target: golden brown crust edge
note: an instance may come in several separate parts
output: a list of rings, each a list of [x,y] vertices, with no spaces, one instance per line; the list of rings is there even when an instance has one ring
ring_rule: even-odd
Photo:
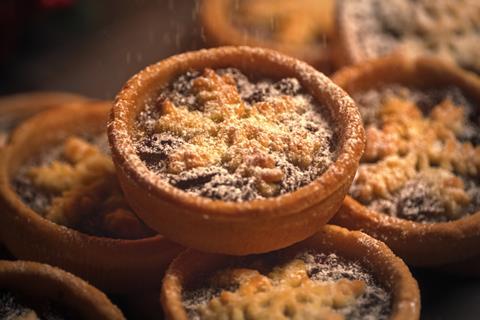
[[[385,242],[392,250],[409,264],[420,266],[435,266],[462,260],[480,254],[480,213],[476,213],[458,220],[440,223],[424,224],[397,218],[369,210],[351,197],[347,196],[338,214],[333,218],[332,222],[353,230],[361,230]],[[429,57],[413,57],[397,54],[342,69],[331,78],[350,94],[390,83],[397,83],[415,85],[434,85],[454,84],[463,90],[473,101],[480,102],[480,79],[473,74],[462,70],[448,63]]]
[[[44,300],[51,300],[59,303],[67,307],[73,311],[82,319],[117,320],[125,319],[121,311],[108,299],[106,295],[83,280],[69,273],[57,268],[44,264],[22,261],[8,261],[0,260],[0,287],[4,290],[10,290],[28,297],[38,297]]]
[[[239,255],[271,251],[302,240],[316,232],[321,225],[326,223],[339,207],[338,202],[342,199],[352,180],[364,145],[364,134],[358,111],[349,97],[327,78],[303,62],[267,49],[244,47],[223,47],[182,54],[169,58],[147,68],[130,79],[118,95],[112,112],[109,127],[109,139],[118,176],[130,204],[148,225],[167,237],[184,245],[206,251]],[[297,77],[307,90],[331,111],[334,124],[342,128],[339,134],[339,156],[332,166],[321,176],[308,185],[294,192],[274,198],[237,203],[213,200],[189,194],[171,186],[150,171],[137,155],[133,146],[132,135],[136,115],[143,106],[145,100],[157,93],[162,86],[176,76],[190,69],[199,69],[206,68],[236,67],[245,72],[274,77],[288,76]]]
[[[391,320],[410,320],[419,319],[420,313],[420,296],[417,283],[402,260],[395,256],[385,244],[367,235],[357,231],[352,231],[336,226],[326,225],[318,233],[302,242],[283,250],[287,251],[296,252],[307,249],[319,249],[328,252],[334,252],[345,258],[354,260],[368,266],[379,280],[391,292],[393,299]],[[182,301],[182,290],[185,285],[195,280],[198,275],[214,271],[232,261],[234,257],[223,255],[207,254],[188,249],[179,255],[170,265],[165,275],[162,286],[161,299],[167,319],[176,320],[188,320]]]
[[[84,278],[107,291],[122,292],[141,290],[157,287],[160,283],[153,281],[164,271],[171,259],[181,251],[181,247],[159,236],[136,240],[113,239],[91,236],[56,224],[45,219],[22,202],[10,185],[10,176],[21,163],[35,152],[45,142],[55,138],[61,132],[71,133],[87,125],[89,129],[104,130],[111,104],[106,102],[80,104],[47,111],[32,118],[20,126],[13,134],[10,144],[0,158],[0,204],[2,211],[0,218],[0,234],[3,242],[9,251],[18,258],[43,262],[61,267]]]
[[[360,61],[365,60],[365,57],[359,56],[359,48],[358,48],[351,44],[354,42],[351,38],[352,36],[349,30],[350,26],[350,22],[344,13],[342,1],[337,1],[336,5],[335,16],[335,23],[336,27],[335,32],[335,41],[332,48],[332,62],[337,69],[346,66],[359,63]]]
[[[54,92],[47,91],[43,92],[31,92],[4,96],[0,98],[0,148],[4,146],[8,141],[9,132],[1,129],[6,127],[9,128],[19,123],[29,117],[41,111],[54,107],[66,104],[82,103],[88,100],[88,98],[75,94],[63,92]]]
[[[273,41],[263,40],[257,37],[251,36],[235,27],[229,19],[230,15],[225,12],[228,10],[228,2],[232,0],[202,0],[199,13],[200,21],[203,28],[202,30],[208,44],[212,46],[223,46],[227,45],[240,46],[246,45],[273,49],[298,58],[314,66],[320,70],[326,72],[331,71],[331,65],[332,55],[330,47],[320,45],[296,47],[298,46],[289,46]],[[334,43],[334,34],[332,34],[331,43]]]

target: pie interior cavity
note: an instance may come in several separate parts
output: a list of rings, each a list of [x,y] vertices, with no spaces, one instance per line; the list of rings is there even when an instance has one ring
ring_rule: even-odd
[[[392,85],[382,88],[354,94],[354,98],[359,104],[366,127],[367,145],[356,178],[349,192],[353,197],[373,210],[409,220],[424,222],[438,222],[458,219],[480,210],[480,187],[478,183],[480,176],[480,132],[477,109],[458,88],[453,86],[433,89],[414,89],[399,85]]]
[[[321,109],[303,89],[296,78],[284,78],[276,82],[268,79],[253,81],[234,68],[214,70],[206,67],[202,72],[190,71],[174,80],[167,88],[163,89],[156,101],[146,107],[137,120],[138,127],[137,152],[150,168],[174,186],[197,195],[225,201],[245,201],[275,196],[292,191],[310,182],[323,173],[336,157],[334,132],[328,122],[328,116],[321,114]]]
[[[26,203],[45,218],[58,224],[66,226],[91,235],[101,236],[110,238],[133,239],[139,239],[154,235],[133,213],[126,202],[117,181],[113,163],[106,149],[106,138],[103,134],[88,140],[79,136],[69,136],[58,146],[48,148],[39,159],[32,159],[29,164],[23,166],[13,182],[18,194],[23,198]]]
[[[204,286],[184,292],[183,300],[190,319],[203,319],[226,318],[238,316],[257,319],[303,319],[322,318],[335,319],[364,318],[387,319],[391,313],[391,296],[377,284],[374,278],[357,263],[349,262],[335,254],[319,254],[312,251],[306,251],[272,268],[262,267],[262,261],[253,261],[250,266],[234,267],[215,272]],[[265,271],[257,269],[269,269]]]

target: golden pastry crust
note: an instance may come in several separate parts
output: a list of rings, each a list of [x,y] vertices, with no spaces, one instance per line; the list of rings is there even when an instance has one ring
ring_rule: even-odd
[[[125,319],[121,311],[110,301],[106,295],[83,280],[63,270],[44,264],[22,261],[6,261],[0,260],[0,287],[4,290],[11,291],[34,300],[37,298],[43,300],[50,300],[59,304],[74,312],[75,316],[82,319],[124,320]],[[30,312],[26,319],[37,319],[36,313]]]
[[[200,17],[207,42],[214,46],[225,45],[241,45],[256,46],[274,49],[301,59],[324,71],[330,70],[330,49],[326,41],[334,38],[334,21],[335,2],[331,0],[299,0],[295,1],[283,0],[248,0],[240,2],[229,0],[203,0],[200,9]],[[272,35],[266,36],[260,36],[258,30],[267,30]],[[317,40],[322,37],[326,40],[322,43]]]
[[[276,267],[266,276],[253,269],[242,269],[228,268],[240,262],[242,258],[202,253],[187,249],[173,261],[164,277],[161,301],[168,319],[183,320],[188,318],[183,298],[186,289],[198,283],[199,275],[213,274],[212,281],[220,286],[227,284],[237,284],[238,289],[231,291],[224,291],[201,308],[200,319],[208,319],[228,311],[226,319],[246,313],[260,319],[264,316],[271,318],[288,318],[289,311],[299,316],[310,311],[317,315],[327,316],[331,319],[342,319],[342,316],[335,312],[335,308],[351,304],[353,299],[359,296],[365,288],[365,283],[358,280],[341,279],[335,282],[319,282],[311,281],[305,272],[305,264],[302,260],[292,259],[284,265]],[[392,307],[389,319],[419,319],[419,294],[418,287],[404,263],[398,258],[382,243],[362,233],[349,231],[339,227],[326,225],[322,228],[319,233],[304,241],[276,253],[280,257],[293,257],[297,254],[306,250],[322,253],[334,253],[350,261],[356,261],[369,266],[370,270],[378,280],[392,295]],[[302,297],[310,301],[314,299],[317,303],[310,305],[303,300],[296,297]],[[311,318],[312,314],[308,314],[306,318]],[[267,316],[261,312],[268,312]],[[290,300],[295,295],[294,301]],[[241,311],[240,306],[244,307]]]
[[[178,55],[160,62],[144,70],[132,78],[118,95],[112,114],[112,121],[109,126],[109,136],[114,161],[119,179],[128,201],[146,224],[171,239],[188,246],[208,251],[221,252],[239,255],[257,252],[264,252],[287,246],[312,234],[331,217],[337,207],[337,203],[350,183],[363,147],[364,134],[358,111],[349,98],[320,73],[302,62],[265,49],[242,47],[223,47]],[[289,77],[297,79],[318,104],[326,107],[332,118],[332,127],[340,128],[338,133],[337,158],[322,175],[298,190],[277,197],[241,202],[216,201],[187,193],[169,184],[160,176],[148,168],[133,146],[135,134],[135,122],[139,114],[145,107],[145,103],[158,95],[161,88],[180,75],[190,70],[216,69],[227,67],[237,68],[248,74],[277,79]]]
[[[0,98],[0,148],[4,146],[8,141],[11,130],[23,120],[41,111],[54,107],[62,105],[80,103],[88,100],[87,98],[79,95],[69,93],[57,92],[31,92],[27,93],[17,94]]]
[[[120,239],[93,236],[53,223],[28,207],[14,190],[11,182],[20,168],[50,146],[60,144],[65,134],[74,136],[88,133],[99,134],[104,130],[111,104],[107,102],[92,102],[44,112],[23,123],[12,135],[12,142],[2,155],[0,163],[0,203],[3,209],[0,218],[0,234],[5,245],[12,254],[21,259],[40,261],[61,267],[86,279],[97,286],[108,291],[121,292],[155,287],[160,283],[153,280],[162,271],[181,248],[158,235],[136,240]],[[98,169],[88,171],[83,164],[78,168],[88,173],[80,179],[90,179],[93,172],[104,172],[112,169],[112,164],[101,161],[91,161],[92,155],[95,159],[99,154],[89,146],[74,140],[67,143],[66,147],[70,160],[78,160],[86,156],[90,159],[88,163]],[[105,225],[122,233],[130,222],[122,210],[112,210],[105,218]],[[74,174],[75,179],[67,179],[59,184],[49,179],[45,183],[55,188],[70,184],[78,177]],[[105,208],[122,208],[123,204],[118,206],[119,199],[114,197],[105,202]],[[97,190],[90,190],[89,198],[98,196]],[[108,187],[107,193],[111,192],[108,184],[102,188]],[[72,174],[73,166],[68,171]],[[62,205],[69,205],[67,200]]]
[[[356,230],[361,230],[387,243],[394,252],[406,260],[409,264],[423,266],[436,266],[466,259],[479,253],[478,242],[480,238],[480,216],[478,212],[467,215],[462,214],[464,206],[470,201],[462,181],[453,175],[449,170],[476,176],[478,172],[478,147],[474,147],[469,143],[460,143],[454,136],[454,132],[462,126],[464,117],[460,108],[453,112],[453,104],[449,101],[444,101],[434,109],[428,122],[422,117],[417,116],[399,128],[409,128],[401,133],[420,129],[423,139],[408,147],[398,142],[398,135],[388,138],[400,147],[387,150],[373,150],[379,139],[388,140],[377,133],[366,135],[374,138],[373,146],[368,147],[370,141],[367,142],[367,155],[373,160],[383,159],[375,170],[367,166],[358,173],[361,184],[366,183],[358,191],[357,195],[364,199],[387,195],[398,187],[400,183],[413,174],[415,170],[423,169],[422,179],[443,203],[447,214],[452,220],[447,222],[423,223],[402,219],[371,210],[348,195],[339,213],[333,220],[334,223]],[[458,87],[474,103],[480,103],[480,79],[453,66],[433,58],[414,58],[397,55],[380,59],[357,66],[347,68],[337,73],[333,79],[349,93],[353,94],[390,84],[399,84],[415,88],[451,86]],[[435,141],[440,141],[444,148],[438,148]]]

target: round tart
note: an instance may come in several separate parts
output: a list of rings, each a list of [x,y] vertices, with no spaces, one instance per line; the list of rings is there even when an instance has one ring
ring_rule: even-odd
[[[434,1],[426,0],[417,1],[413,0],[396,0],[392,1],[372,0],[359,0],[357,1],[341,1],[337,9],[338,51],[336,55],[341,65],[355,64],[365,60],[380,57],[397,51],[414,52],[424,54],[431,54],[456,63],[464,68],[480,73],[480,63],[478,57],[480,50],[480,3],[475,0],[463,0],[459,1],[441,0]]]
[[[352,100],[326,77],[305,63],[270,50],[245,47],[223,47],[183,54],[169,58],[147,68],[129,80],[116,99],[109,128],[109,137],[118,176],[128,201],[137,214],[151,227],[170,239],[183,245],[205,251],[238,255],[265,252],[284,247],[304,239],[317,231],[336,212],[353,178],[364,143],[364,134],[359,115]]]
[[[166,315],[170,319],[251,319],[419,319],[420,301],[418,286],[405,264],[391,252],[386,245],[360,232],[350,231],[339,227],[326,225],[316,235],[288,248],[267,254],[243,257],[235,257],[197,252],[190,249],[182,253],[174,260],[165,274],[162,290],[162,302]]]
[[[106,295],[83,280],[63,270],[44,264],[20,261],[0,261],[0,318],[5,319],[94,319],[116,320],[125,319],[121,311],[109,301]]]
[[[206,41],[215,46],[222,45],[243,45],[256,46],[274,49],[293,56],[305,61],[320,69],[325,71],[330,69],[330,50],[328,42],[332,40],[334,32],[334,12],[335,0],[298,0],[294,1],[286,0],[204,0],[201,5],[200,16]]]
[[[44,112],[23,123],[12,135],[11,142],[5,149],[0,164],[0,193],[2,205],[5,209],[0,218],[0,234],[3,242],[11,253],[21,259],[39,261],[61,267],[86,279],[97,286],[109,291],[119,292],[158,287],[159,283],[154,281],[181,248],[147,228],[133,213],[126,203],[116,180],[113,163],[107,154],[108,148],[105,130],[111,102],[90,102]]]
[[[431,58],[410,58],[399,55],[385,58],[344,69],[333,76],[334,81],[346,90],[356,101],[363,117],[367,140],[366,147],[356,177],[340,211],[333,219],[334,223],[356,230],[361,230],[385,242],[396,254],[405,259],[407,263],[420,266],[433,266],[460,261],[479,254],[480,232],[480,130],[478,122],[480,99],[480,79],[450,64]]]
[[[38,112],[49,108],[61,105],[85,101],[87,99],[79,95],[57,92],[36,92],[32,93],[26,93],[13,95],[0,98],[0,147],[4,146],[7,142],[10,131],[20,122]]]

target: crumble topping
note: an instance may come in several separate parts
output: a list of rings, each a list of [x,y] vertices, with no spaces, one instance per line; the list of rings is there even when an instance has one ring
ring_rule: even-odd
[[[452,87],[423,93],[400,86],[393,86],[375,92],[371,91],[364,93],[357,97],[366,128],[367,144],[356,178],[350,190],[351,195],[371,209],[410,220],[426,222],[446,221],[460,218],[480,209],[480,190],[478,186],[478,180],[480,176],[480,148],[478,144],[480,133],[477,116],[472,105],[468,102],[458,89]]]
[[[334,254],[318,254],[311,252],[306,252],[264,274],[253,268],[232,268],[219,271],[210,278],[206,287],[189,291],[184,294],[184,304],[191,319],[313,319],[387,319],[390,312],[390,297],[385,290],[377,285],[372,276],[355,263],[347,262]]]
[[[325,35],[332,33],[333,19],[333,13],[334,1],[328,0],[298,0],[294,1],[286,0],[244,0],[237,3],[232,7],[234,20],[237,24],[258,36],[270,38],[276,41],[290,45],[300,45],[311,44],[321,41],[325,41]]]
[[[374,58],[388,53],[399,47],[403,47],[410,51],[434,53],[436,55],[455,62],[463,67],[480,73],[480,63],[478,57],[480,50],[480,3],[475,0],[461,0],[457,1],[443,0],[432,1],[428,0],[395,0],[391,1],[371,0],[364,0],[350,1],[344,0],[345,16],[352,20],[352,25],[355,25],[354,37],[369,58]]]
[[[146,106],[138,120],[137,152],[151,170],[163,177],[172,185],[189,192],[207,197],[229,201],[241,201],[274,196],[293,191],[310,182],[323,173],[334,160],[335,154],[333,143],[334,133],[311,96],[303,92],[297,79],[288,78],[275,82],[263,80],[254,83],[236,69],[211,70],[206,68],[201,74],[193,71],[181,76],[168,87],[164,89],[155,103]]]
[[[115,171],[112,159],[97,146],[79,137],[68,137],[57,150],[50,150],[51,154],[41,159],[39,163],[28,165],[21,169],[13,183],[18,193],[29,206],[48,220],[89,234],[114,238],[131,239],[143,238],[153,234],[133,213],[126,202],[116,179]],[[96,143],[101,145],[106,143],[102,142]]]

